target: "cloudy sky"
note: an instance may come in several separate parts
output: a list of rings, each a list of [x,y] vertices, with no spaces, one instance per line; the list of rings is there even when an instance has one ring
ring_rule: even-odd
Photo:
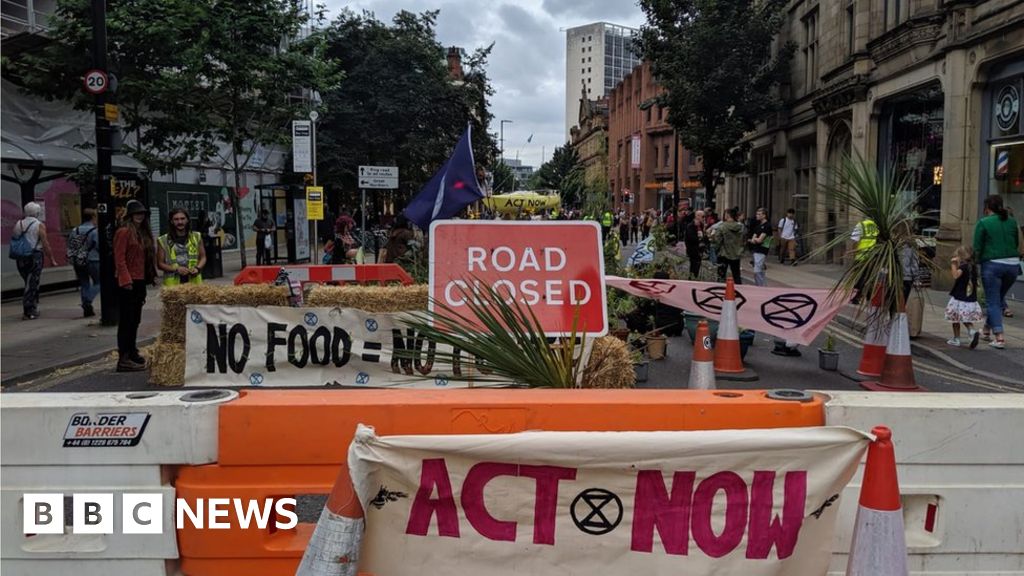
[[[637,28],[643,21],[643,14],[633,0],[405,0],[359,0],[348,3],[329,0],[328,5],[332,14],[336,14],[345,6],[357,11],[364,9],[372,11],[379,19],[389,22],[396,12],[403,9],[414,12],[440,10],[437,29],[438,40],[445,46],[459,45],[468,51],[495,43],[489,62],[489,74],[496,91],[490,106],[495,117],[491,131],[497,133],[499,120],[511,120],[512,124],[505,124],[505,155],[514,159],[517,151],[524,164],[540,166],[542,154],[549,160],[554,148],[564,143],[565,72],[565,29],[601,20]],[[526,142],[531,133],[533,137],[531,144]]]

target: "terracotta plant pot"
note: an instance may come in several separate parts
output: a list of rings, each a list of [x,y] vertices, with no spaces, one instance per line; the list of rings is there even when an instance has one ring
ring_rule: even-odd
[[[653,360],[659,360],[665,358],[667,347],[667,337],[664,335],[652,335],[646,337],[646,345],[649,358]]]

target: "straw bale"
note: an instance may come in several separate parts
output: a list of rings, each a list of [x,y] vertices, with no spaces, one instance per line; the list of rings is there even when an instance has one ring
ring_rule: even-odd
[[[153,346],[149,355],[150,369],[149,383],[164,386],[183,386],[186,354],[184,344],[168,343],[158,340]]]
[[[332,307],[353,308],[369,312],[385,313],[418,310],[425,310],[428,302],[428,286],[424,284],[405,286],[361,286],[357,285],[339,286],[317,286],[306,300],[306,305],[313,307]]]
[[[595,340],[588,364],[584,371],[581,384],[581,388],[632,388],[635,384],[635,373],[630,352],[626,344],[615,337],[605,336]]]
[[[185,343],[186,312],[188,305],[199,305],[214,304],[248,306],[288,306],[288,293],[286,287],[260,284],[233,286],[200,284],[196,285],[188,284],[160,290],[163,303],[160,337],[165,343]]]

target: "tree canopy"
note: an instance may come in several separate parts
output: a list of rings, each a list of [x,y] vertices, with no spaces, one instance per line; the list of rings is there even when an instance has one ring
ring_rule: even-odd
[[[651,62],[653,75],[666,92],[660,96],[660,104],[669,108],[668,121],[677,131],[683,145],[703,159],[702,179],[709,201],[713,206],[716,181],[719,175],[740,169],[744,164],[750,145],[742,139],[762,120],[782,106],[777,87],[787,79],[788,67],[794,48],[790,43],[774,47],[774,39],[785,20],[786,0],[638,0],[647,21],[641,29],[637,44],[644,58]]]
[[[583,201],[586,191],[586,184],[584,174],[584,169],[576,149],[568,143],[555,149],[550,160],[541,165],[534,176],[534,187],[544,189],[552,189],[560,192],[563,205],[567,207],[579,207]]]
[[[474,155],[478,165],[490,165],[496,149],[493,138],[485,131],[491,117],[486,103],[492,92],[485,69],[490,47],[481,48],[463,60],[464,77],[454,81],[449,75],[445,48],[435,39],[436,12],[413,13],[401,10],[388,25],[369,12],[357,13],[346,10],[333,21],[327,32],[327,55],[338,62],[346,79],[335,88],[323,94],[327,112],[320,125],[318,152],[321,180],[337,190],[355,191],[357,167],[361,164],[393,165],[399,168],[401,195],[407,198],[418,191],[448,157],[467,125],[472,124]]]

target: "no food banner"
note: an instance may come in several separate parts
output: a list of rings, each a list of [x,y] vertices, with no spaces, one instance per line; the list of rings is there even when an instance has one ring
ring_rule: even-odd
[[[491,287],[510,302],[529,307],[549,336],[570,334],[578,310],[579,314],[577,332],[600,336],[607,334],[601,231],[596,222],[477,222],[437,220],[430,227],[430,286],[431,306],[439,301],[458,311],[465,310],[467,294],[479,293]]]
[[[350,473],[367,518],[359,570],[395,576],[420,574],[425,566],[437,574],[737,574],[761,576],[826,573],[829,563],[839,495],[856,470],[870,437],[849,428],[809,428],[683,432],[535,432],[515,434],[377,437],[370,428],[360,426],[349,452]]]
[[[436,361],[436,351],[451,349],[427,340],[403,323],[404,313],[372,313],[354,309],[325,307],[311,308],[198,305],[187,310],[185,386],[344,386],[422,388],[466,387],[471,384],[461,378],[475,375],[491,379],[485,362],[465,352],[455,365]],[[588,339],[580,349],[581,361],[586,363],[593,343]],[[513,385],[477,380],[472,386]],[[398,350],[412,351],[400,358],[395,355]]]

